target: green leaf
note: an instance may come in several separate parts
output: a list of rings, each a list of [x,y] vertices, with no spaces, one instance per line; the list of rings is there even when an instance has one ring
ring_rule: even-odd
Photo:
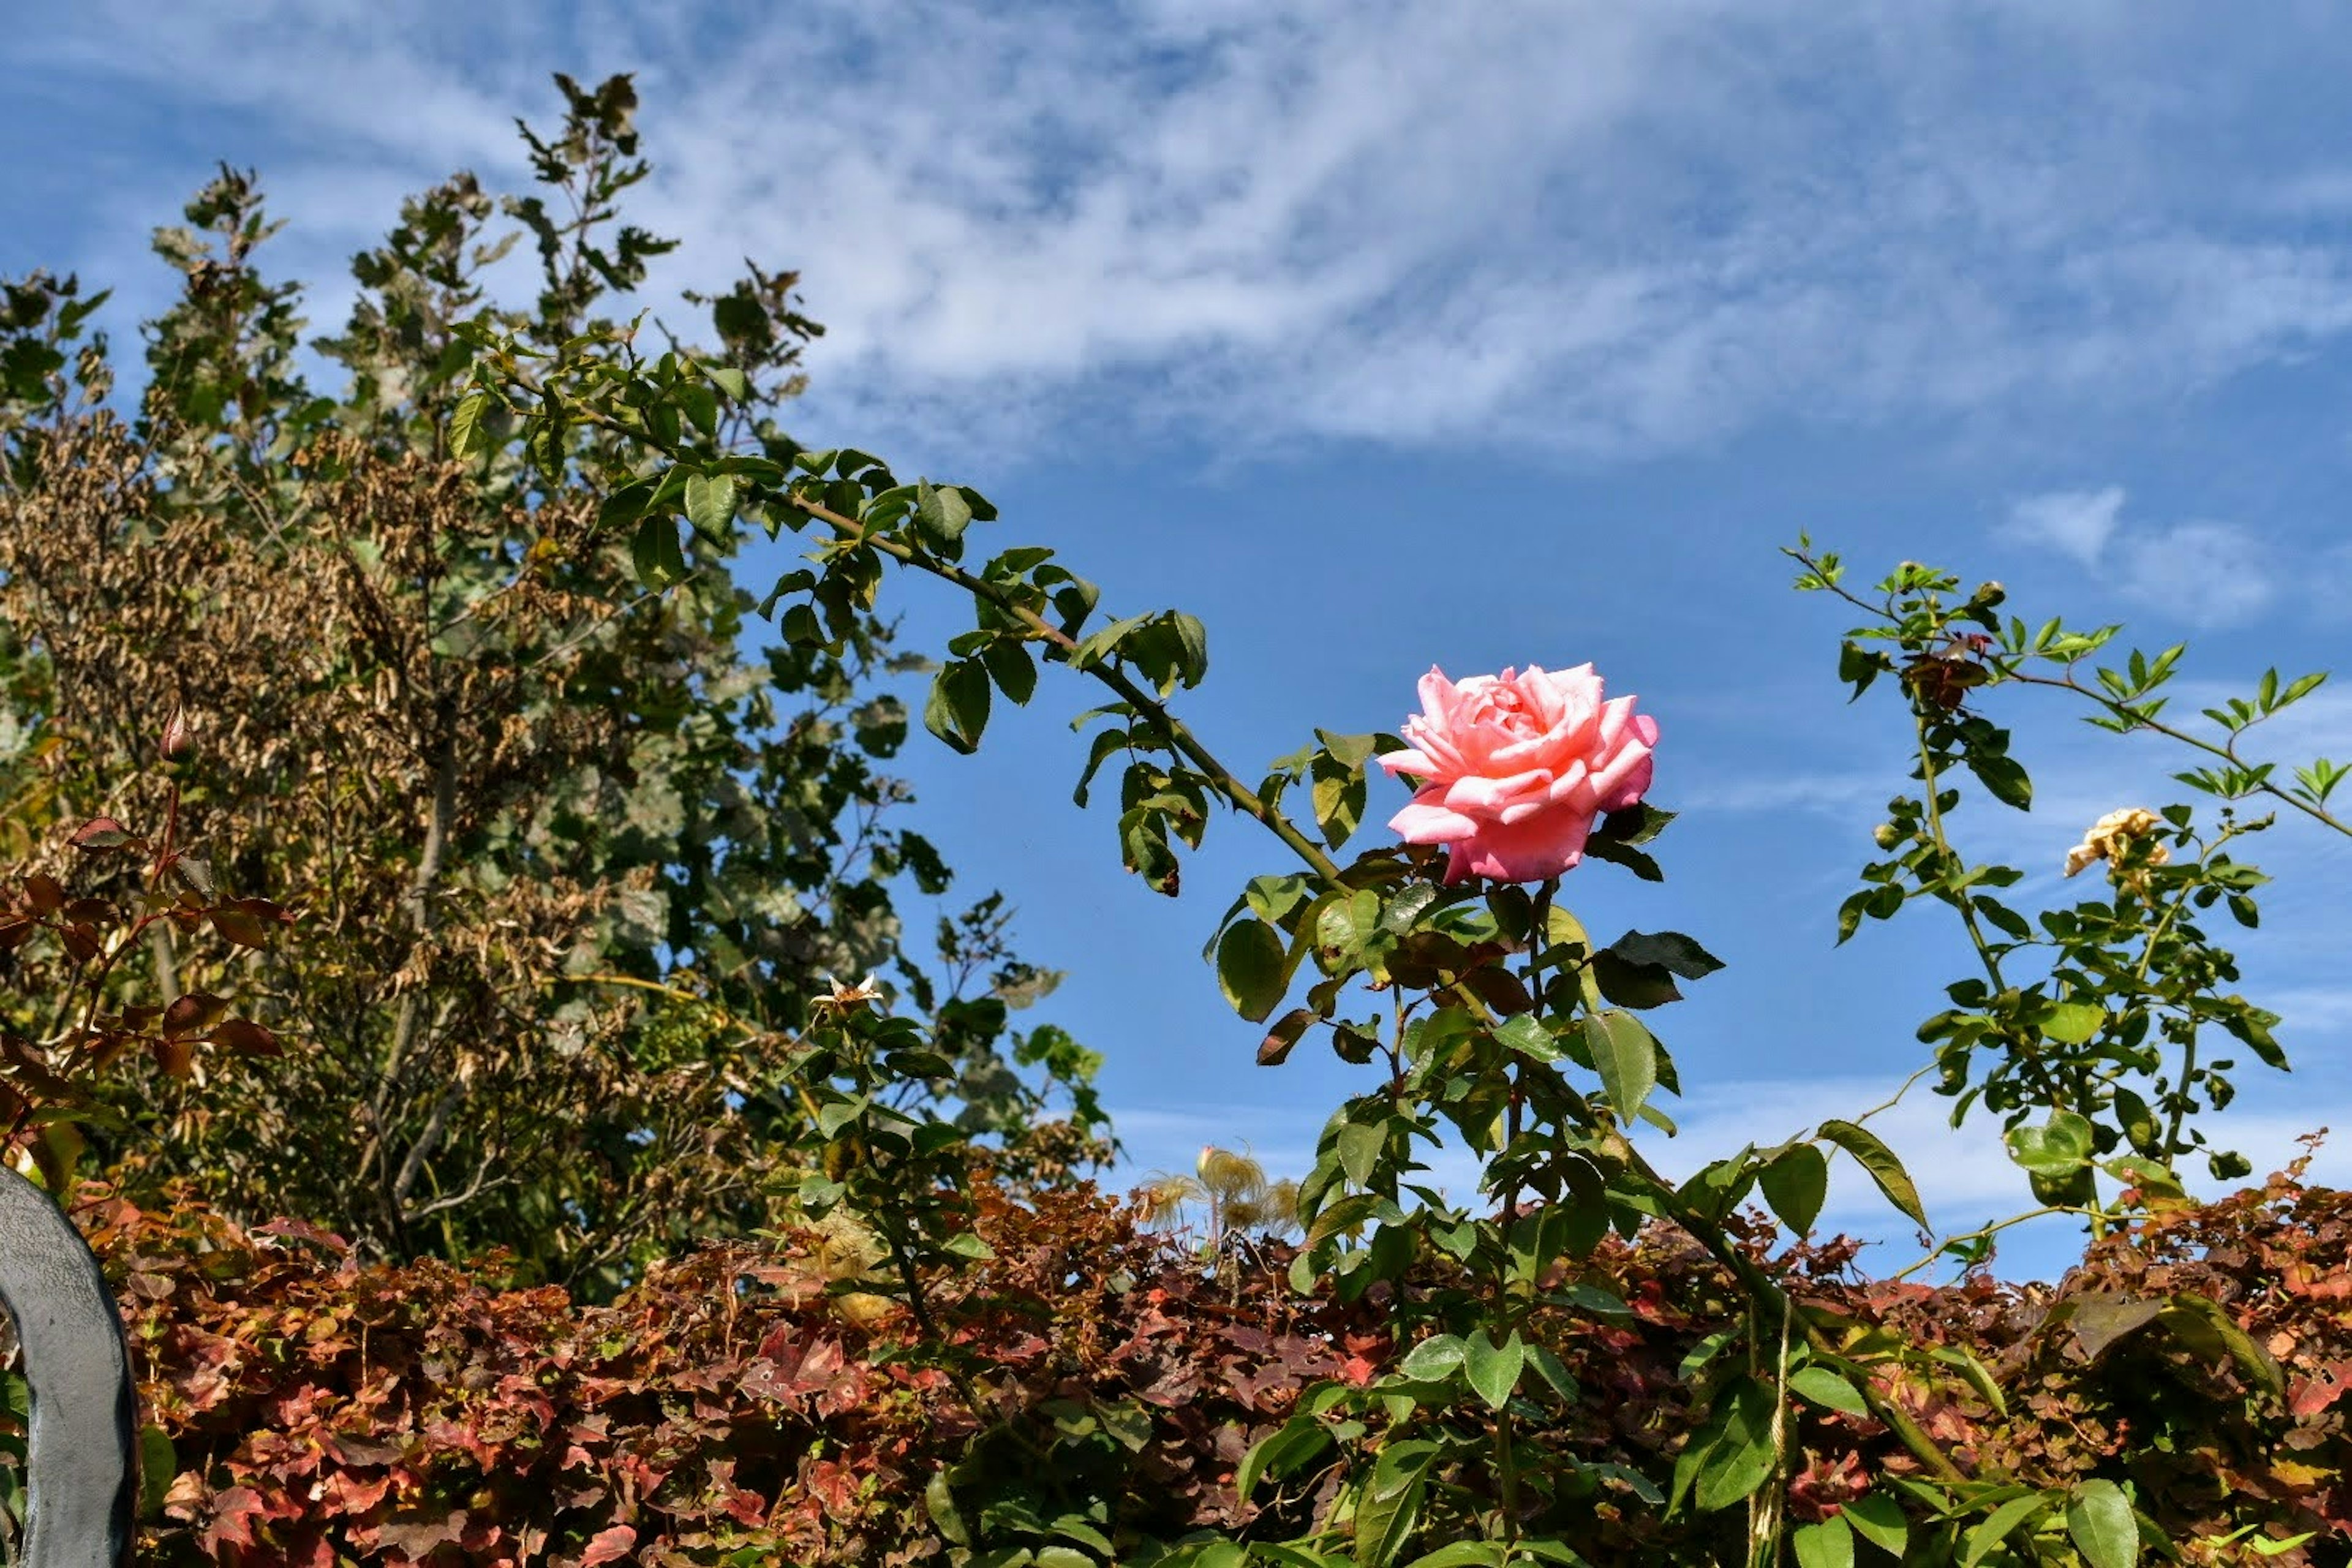
[[[2053,1500],[2046,1494],[2031,1493],[2005,1500],[1984,1521],[1966,1533],[1961,1568],[1973,1568],[2018,1527],[2049,1509]]]
[[[1865,1169],[1887,1198],[1900,1211],[1925,1230],[1931,1228],[1916,1189],[1898,1159],[1884,1142],[1860,1124],[1833,1119],[1821,1123],[1818,1135],[1844,1151]]]
[[[954,487],[935,487],[925,481],[919,483],[915,517],[919,531],[927,545],[944,552],[954,549],[972,518],[972,511],[961,490]]]
[[[2087,1003],[2066,1002],[2052,1004],[2038,1025],[2045,1038],[2063,1044],[2081,1044],[2089,1040],[2105,1022],[2105,1012],[2098,1005]]]
[[[697,473],[687,476],[684,488],[684,503],[688,520],[700,533],[717,542],[726,539],[736,510],[736,481],[730,475]]]
[[[1660,966],[1686,980],[1697,980],[1725,966],[1692,938],[1678,932],[1645,933],[1631,930],[1604,950],[1633,964]]]
[[[1469,1384],[1493,1409],[1501,1410],[1515,1391],[1526,1362],[1526,1346],[1516,1330],[1498,1349],[1481,1329],[1465,1339],[1465,1368]]]
[[[1208,667],[1207,637],[1204,626],[1195,617],[1183,612],[1171,611],[1167,617],[1177,636],[1181,651],[1181,677],[1186,689],[1196,687],[1204,677]]]
[[[1741,1378],[1719,1397],[1717,1418],[1708,1424],[1717,1431],[1698,1467],[1693,1498],[1700,1512],[1711,1512],[1744,1500],[1769,1478],[1779,1458],[1770,1434],[1775,1401],[1770,1392],[1754,1379]]]
[[[1672,973],[1663,965],[1629,963],[1608,950],[1592,954],[1591,973],[1604,999],[1619,1006],[1639,1010],[1653,1009],[1680,1000],[1682,995],[1674,983]]]
[[[1577,1381],[1556,1354],[1541,1344],[1531,1343],[1528,1347],[1528,1362],[1560,1398],[1572,1404],[1580,1397],[1580,1390]]]
[[[1629,1013],[1612,1009],[1585,1016],[1585,1033],[1594,1063],[1619,1119],[1631,1120],[1655,1085],[1657,1068],[1656,1045],[1649,1031]]]
[[[2032,784],[2022,765],[2006,756],[1970,752],[1966,759],[1970,770],[1994,798],[2020,811],[2030,811],[2032,801]]]
[[[1265,1021],[1284,994],[1286,975],[1285,944],[1280,935],[1271,927],[1255,918],[1244,918],[1230,925],[1218,943],[1216,961],[1218,981],[1227,1001],[1243,1018],[1254,1023]]]
[[[167,1431],[161,1426],[151,1424],[142,1426],[139,1436],[140,1514],[142,1519],[159,1519],[163,1513],[166,1499],[178,1472],[173,1446]]]
[[[1388,1143],[1385,1124],[1351,1123],[1341,1128],[1337,1135],[1337,1146],[1342,1167],[1355,1185],[1367,1187]]]
[[[1790,1375],[1788,1382],[1790,1390],[1816,1405],[1852,1415],[1865,1416],[1870,1413],[1862,1394],[1845,1377],[1825,1366],[1815,1364],[1800,1368]]]
[[[1908,1523],[1897,1500],[1885,1491],[1874,1491],[1843,1503],[1840,1516],[1849,1521],[1857,1534],[1902,1561],[1907,1549]]]
[[[976,750],[989,716],[991,683],[986,667],[976,659],[958,659],[944,665],[936,676],[925,706],[924,721],[926,728],[958,752],[969,755]]]
[[[2045,1176],[2065,1176],[2086,1165],[2094,1150],[2094,1131],[2089,1121],[2073,1111],[2057,1111],[2042,1126],[2024,1124],[2008,1130],[2003,1140],[2013,1161],[2030,1172]]]
[[[1318,1021],[1321,1016],[1313,1008],[1301,1006],[1286,1014],[1271,1027],[1260,1046],[1256,1060],[1261,1067],[1280,1066],[1309,1027]]]
[[[1248,1449],[1236,1471],[1234,1482],[1238,1497],[1247,1500],[1260,1476],[1285,1477],[1331,1443],[1331,1432],[1312,1412],[1301,1412]]]
[[[675,522],[667,515],[656,513],[642,518],[632,539],[633,563],[639,580],[651,590],[663,590],[686,578],[687,571]]]
[[[461,462],[488,449],[489,439],[484,425],[491,405],[491,396],[486,389],[476,389],[460,399],[451,416],[448,437],[451,454]]]
[[[2210,1360],[2232,1359],[2248,1377],[2274,1399],[2284,1397],[2284,1378],[2276,1361],[2236,1323],[2229,1310],[2210,1299],[2191,1292],[2175,1292],[2158,1320],[2188,1348]]]
[[[969,1530],[960,1511],[955,1507],[946,1468],[935,1470],[925,1489],[924,1499],[926,1511],[933,1526],[950,1545],[969,1547],[971,1543]]]
[[[1770,1209],[1800,1237],[1810,1233],[1825,1202],[1829,1163],[1818,1147],[1811,1143],[1796,1143],[1784,1150],[1764,1167],[1758,1179]]]
[[[1318,828],[1328,846],[1335,849],[1343,846],[1359,826],[1367,800],[1366,776],[1360,769],[1332,764],[1318,759],[1312,767],[1312,806]]]
[[[1037,678],[1034,662],[1023,644],[1007,637],[992,640],[982,651],[980,657],[1001,690],[1017,705],[1025,705],[1034,692]]]
[[[1505,1549],[1499,1542],[1466,1541],[1454,1542],[1412,1560],[1405,1568],[1471,1568],[1475,1565],[1493,1565],[1497,1568],[1506,1562]]]
[[[1855,1556],[1853,1531],[1843,1517],[1834,1515],[1820,1522],[1801,1527],[1792,1534],[1792,1543],[1800,1568],[1852,1568]]]
[[[1382,1568],[1393,1560],[1417,1523],[1427,1475],[1439,1449],[1434,1442],[1416,1439],[1391,1443],[1383,1447],[1355,1510],[1356,1560],[1360,1568]]]
[[[1507,1019],[1493,1031],[1494,1039],[1513,1052],[1540,1062],[1557,1061],[1564,1055],[1559,1044],[1550,1032],[1533,1015],[1522,1014]]]
[[[1465,1342],[1456,1335],[1442,1334],[1422,1341],[1397,1365],[1397,1373],[1415,1382],[1436,1382],[1444,1380],[1463,1364],[1466,1354]]]
[[[1955,1369],[1997,1414],[2005,1415],[2007,1412],[2006,1399],[2000,1386],[1983,1363],[1966,1348],[1958,1345],[1932,1345],[1927,1348],[1929,1357]]]
[[[943,1249],[951,1255],[973,1260],[988,1260],[996,1256],[990,1245],[974,1232],[958,1232],[949,1237],[940,1244]]]

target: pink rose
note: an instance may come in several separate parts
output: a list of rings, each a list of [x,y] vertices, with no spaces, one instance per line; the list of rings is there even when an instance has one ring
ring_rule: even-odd
[[[1517,882],[1545,879],[1579,865],[1595,816],[1637,805],[1652,782],[1656,721],[1633,713],[1634,697],[1603,700],[1603,684],[1589,663],[1554,674],[1537,667],[1453,682],[1435,668],[1418,684],[1423,712],[1407,719],[1402,731],[1411,749],[1379,756],[1381,767],[1423,780],[1413,799],[1389,824],[1409,843],[1448,846],[1447,884],[1475,875]]]

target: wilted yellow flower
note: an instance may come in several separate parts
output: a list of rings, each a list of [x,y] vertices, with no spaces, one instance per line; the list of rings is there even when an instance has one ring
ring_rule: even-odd
[[[1220,1203],[1228,1204],[1237,1201],[1255,1201],[1264,1194],[1266,1180],[1263,1166],[1244,1153],[1204,1144],[1196,1162],[1196,1173],[1202,1185]]]
[[[2111,811],[2094,824],[2082,843],[2068,851],[2064,874],[2071,878],[2096,861],[2104,860],[2119,868],[2123,867],[2131,843],[2164,828],[2163,821],[2156,813],[2139,806]],[[2145,866],[2159,866],[2169,862],[2168,848],[2158,843],[2147,850]],[[2116,879],[2123,883],[2145,886],[2144,875],[2125,872]]]
[[[1155,1173],[1135,1191],[1134,1197],[1145,1224],[1160,1224],[1175,1216],[1187,1203],[1206,1200],[1206,1191],[1194,1179],[1179,1174]]]

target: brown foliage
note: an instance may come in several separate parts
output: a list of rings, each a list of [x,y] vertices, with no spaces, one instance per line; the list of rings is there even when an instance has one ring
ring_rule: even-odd
[[[659,1269],[612,1307],[578,1308],[558,1289],[502,1289],[496,1267],[365,1266],[339,1240],[291,1223],[245,1233],[196,1204],[150,1213],[97,1189],[79,1212],[121,1292],[148,1409],[173,1441],[177,1472],[147,1548],[163,1563],[908,1563],[941,1557],[949,1543],[924,1497],[953,1508],[947,1530],[1080,1544],[1118,1560],[1203,1526],[1267,1536],[1308,1526],[1337,1476],[1325,1470],[1242,1502],[1231,1487],[1236,1461],[1320,1380],[1370,1380],[1394,1357],[1377,1299],[1346,1309],[1290,1295],[1280,1245],[1227,1282],[1136,1226],[1133,1211],[1082,1187],[1040,1193],[1027,1208],[982,1185],[979,1226],[997,1258],[937,1287],[952,1358],[992,1407],[981,1418],[916,1342],[908,1314],[865,1289],[835,1238],[808,1231],[772,1247],[713,1246]],[[1810,1308],[1973,1354],[1995,1378],[2006,1413],[1949,1369],[1895,1376],[1890,1385],[1978,1477],[2056,1487],[2090,1475],[2128,1481],[2189,1563],[2234,1560],[2200,1542],[2242,1525],[2320,1538],[2272,1562],[2331,1563],[2352,1509],[2344,1384],[2352,1375],[2352,1195],[2273,1183],[2102,1244],[2056,1289],[1974,1279],[1948,1289],[1854,1279],[1851,1243],[1786,1252],[1773,1265]],[[1589,1481],[1580,1549],[1592,1563],[1700,1562],[1738,1548],[1739,1513],[1663,1521],[1634,1477],[1661,1487],[1697,1416],[1679,1367],[1703,1337],[1741,1321],[1738,1300],[1717,1265],[1665,1232],[1597,1251],[1582,1282],[1622,1299],[1624,1311],[1549,1312],[1538,1326],[1580,1385],[1535,1438]],[[1795,1405],[1788,1502],[1797,1522],[1822,1518],[1909,1464],[1874,1422]],[[2284,1369],[2284,1401],[2220,1341],[2145,1310],[2200,1295]]]
[[[211,837],[200,853],[238,882],[262,881],[304,910],[301,939],[271,965],[152,933],[150,993],[234,992],[299,1045],[293,1058],[233,1086],[157,1079],[134,1094],[154,1136],[128,1145],[128,1157],[160,1174],[201,1175],[219,1202],[246,1214],[305,1211],[393,1254],[425,1246],[436,1216],[551,1170],[595,1215],[638,1209],[595,1237],[598,1248],[625,1247],[674,1219],[683,1194],[707,1207],[741,1188],[758,1162],[721,1136],[723,1077],[621,1057],[611,1047],[635,998],[550,984],[594,961],[618,925],[659,935],[652,867],[609,868],[566,843],[562,820],[622,815],[616,784],[631,775],[634,713],[584,697],[614,658],[694,663],[709,631],[641,598],[583,500],[490,505],[459,466],[409,453],[385,458],[336,437],[296,458],[279,491],[223,498],[164,491],[128,431],[100,417],[43,434],[37,489],[0,491],[0,617],[47,658],[41,763],[14,779],[17,822],[159,809],[161,720],[176,706],[187,716],[186,801]],[[567,1109],[641,1107],[671,1183],[627,1185],[565,1140]]]

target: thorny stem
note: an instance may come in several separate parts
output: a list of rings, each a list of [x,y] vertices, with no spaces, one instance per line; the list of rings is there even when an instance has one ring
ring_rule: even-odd
[[[1185,725],[1115,666],[1097,664],[1085,668],[1143,712],[1176,749],[1202,771],[1237,808],[1266,827],[1330,886],[1343,885],[1339,867],[1280,812],[1267,806],[1206,749]],[[1798,1310],[1793,1301],[1720,1230],[1681,1200],[1675,1187],[1619,1133],[1609,1131],[1606,1150],[1647,1188],[1661,1212],[1690,1234],[1732,1274],[1750,1296],[1792,1322]],[[845,539],[858,541],[964,589],[1010,615],[1034,637],[1068,654],[1077,642],[1024,606],[1000,586],[894,540],[868,536],[856,521],[795,496],[792,504],[832,527]],[[1871,1413],[1936,1477],[1953,1483],[1966,1479],[1948,1455],[1901,1406],[1871,1384],[1861,1390]],[[1584,1126],[1602,1129],[1606,1124],[1588,1100],[1571,1088],[1567,1090],[1572,1112]],[[1836,1348],[1818,1327],[1807,1321],[1801,1326],[1810,1347],[1822,1353],[1835,1353]],[[1483,1001],[1457,984],[1455,993],[1478,1014],[1492,1018]],[[637,439],[643,434],[614,426]]]
[[[2033,675],[2016,666],[1995,660],[1991,667],[1998,679],[2070,691],[2105,709],[2112,716],[2242,769],[2247,766],[2235,750],[2235,736],[2219,745],[2166,722],[2138,708],[2081,684],[2073,675],[2074,661],[2069,661],[2063,678]],[[1784,552],[1810,570],[1819,586],[1870,615],[1894,625],[1902,623],[1892,600],[1874,604],[1829,578],[1818,560],[1803,549]],[[2340,833],[2352,837],[2352,825],[2332,814],[2319,802],[2306,800],[2264,778],[2252,784],[2252,792],[2265,795]]]
[[[1947,869],[1960,866],[1960,858],[1949,841],[1938,800],[1939,778],[1928,738],[1926,714],[1914,709],[1926,816],[1932,842]],[[1965,885],[1952,891],[1949,900],[1958,912],[1995,992],[2007,990],[1997,955],[1991,951]],[[2071,1109],[2037,1049],[2026,1039],[2016,1037],[2011,1040],[2047,1102],[2056,1109]]]
[[[2189,1103],[2189,1093],[2197,1065],[2197,1037],[2193,1012],[2189,1017],[2190,1027],[2182,1042],[2180,1078],[2168,1120],[2165,1147],[2167,1158],[2179,1144],[2180,1130]],[[2181,914],[2195,886],[2184,885],[2148,933],[2139,963],[2135,969],[2135,982],[2144,987],[2158,945]],[[2243,832],[2235,823],[2227,823],[2200,857],[2200,867],[2210,864],[2211,857],[2230,839]]]
[[[1279,811],[1270,807],[1208,751],[1191,729],[1122,669],[1106,661],[1080,667],[1108,686],[1144,716],[1173,749],[1202,772],[1228,803],[1271,831],[1326,880],[1336,885],[1340,881],[1340,867]],[[860,523],[795,493],[791,504],[834,528],[845,540],[870,547],[951,584],[1003,612],[1023,626],[1030,638],[1045,642],[1068,662],[1079,641],[1045,619],[1002,586],[901,542],[866,534]]]
[[[1345,886],[1339,864],[1279,811],[1267,805],[1210,752],[1187,726],[1114,665],[1099,663],[1083,668],[1141,712],[1177,752],[1201,769],[1230,804],[1270,831],[1330,887]],[[1564,1086],[1571,1112],[1581,1125],[1603,1131],[1603,1150],[1647,1189],[1659,1212],[1689,1233],[1738,1279],[1748,1296],[1794,1324],[1798,1310],[1793,1301],[1715,1225],[1683,1203],[1674,1185],[1570,1087]],[[794,508],[831,527],[844,542],[866,545],[951,584],[1006,614],[1035,639],[1067,657],[1078,642],[1034,613],[1003,588],[898,540],[870,535],[862,524],[795,491],[788,499]],[[1871,1413],[1937,1479],[1955,1483],[1967,1479],[1948,1456],[1902,1407],[1870,1384],[1860,1391]],[[646,431],[583,408],[577,422],[602,427],[635,442],[665,447]],[[1836,1347],[1809,1321],[1801,1325],[1808,1345],[1820,1353],[1835,1353]],[[1484,1001],[1458,982],[1451,989],[1475,1015],[1493,1020]],[[535,395],[542,390],[536,379],[511,363],[499,368]]]
[[[1897,1106],[1914,1085],[1929,1072],[1937,1070],[1937,1065],[1932,1061],[1913,1071],[1886,1100],[1852,1117],[1853,1121],[1860,1123]]]
[[[2246,765],[2235,750],[2235,735],[2225,744],[2216,744],[2148,715],[2139,709],[2116,700],[2075,681],[2071,668],[2063,679],[2032,675],[2015,669],[2006,671],[2007,679],[2024,684],[2069,690],[2100,705],[2115,716],[2243,770]],[[2307,801],[2265,778],[2252,784],[2253,793],[2263,794],[2346,836],[2352,837],[2352,826],[2315,802]]]
[[[2099,1210],[2074,1205],[2049,1205],[2015,1215],[1968,1232],[1958,1233],[1945,1238],[1943,1245],[1916,1262],[1888,1277],[1888,1283],[1898,1283],[1936,1263],[1953,1244],[1988,1237],[2013,1226],[2034,1219],[2060,1215],[2095,1218],[2102,1216]]]

